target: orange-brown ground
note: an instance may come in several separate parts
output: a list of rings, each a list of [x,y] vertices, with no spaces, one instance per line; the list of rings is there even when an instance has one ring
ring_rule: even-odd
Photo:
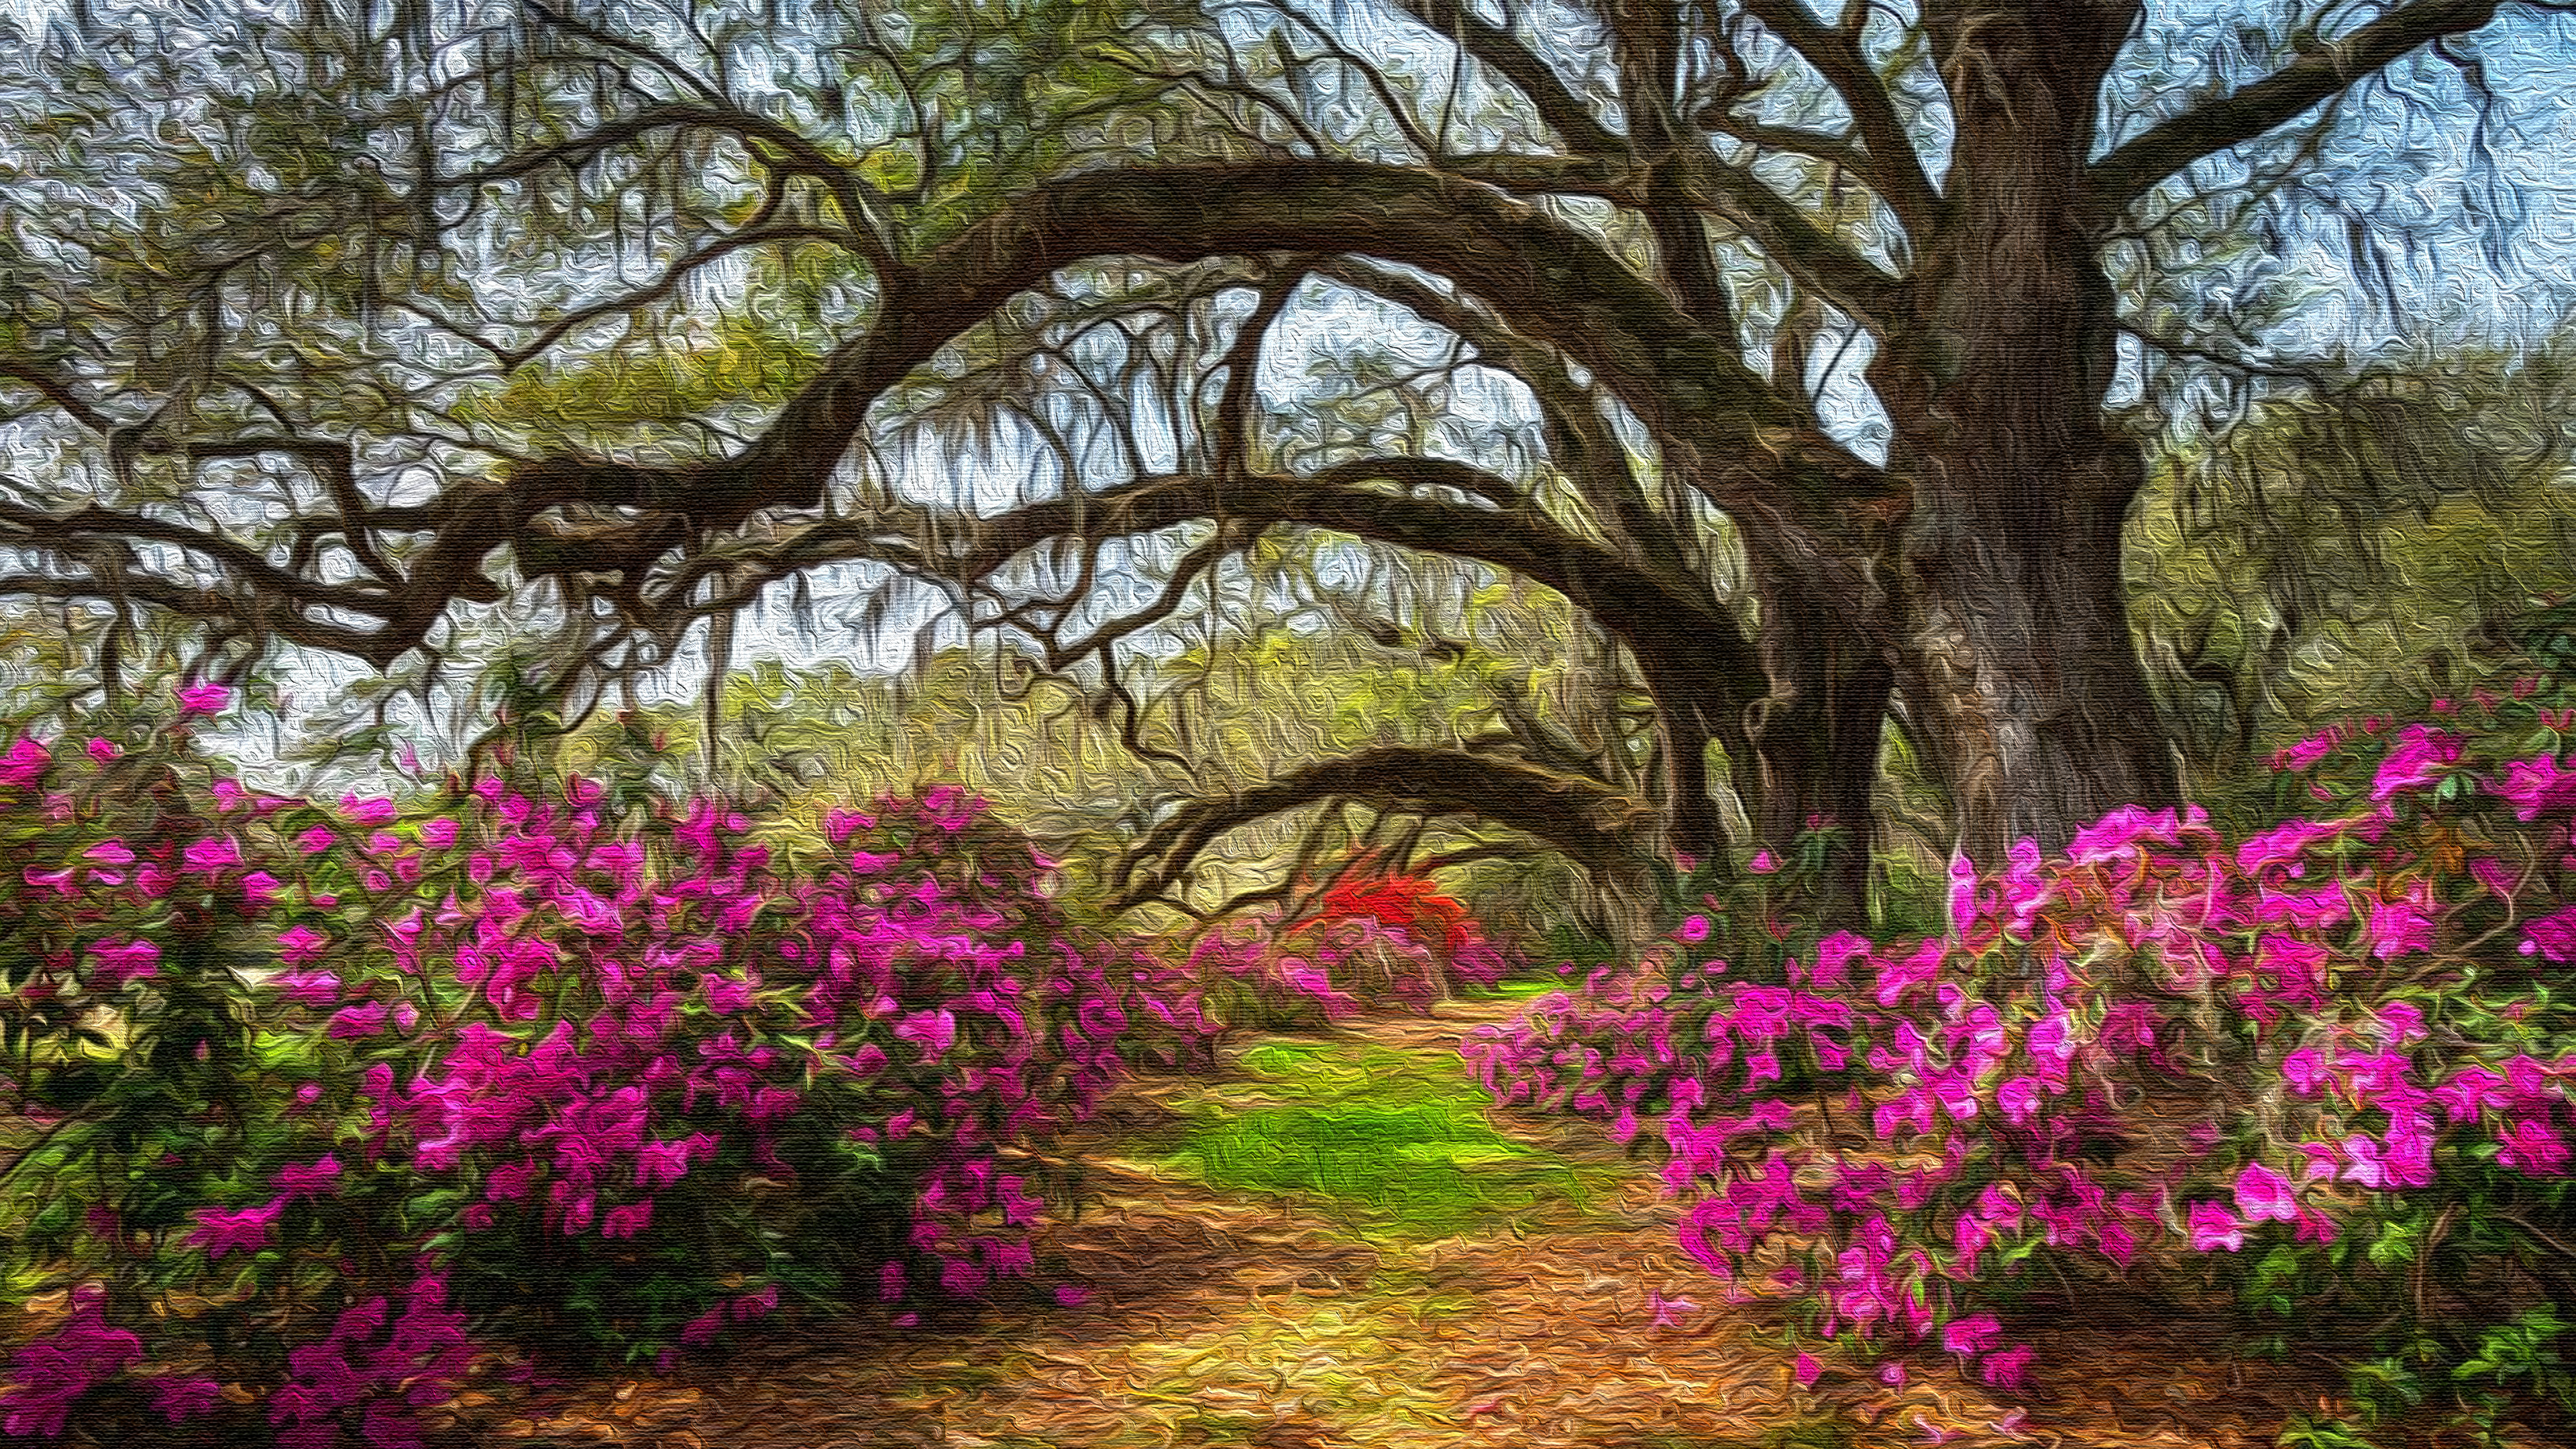
[[[2087,1446],[2269,1446],[2289,1413],[2315,1409],[2331,1378],[2227,1359],[2213,1337],[2190,1324],[2112,1308],[2044,1333],[2035,1401],[2017,1406],[1938,1368],[1917,1367],[1903,1389],[1831,1363],[1813,1387],[1798,1386],[1773,1313],[1731,1305],[1679,1250],[1650,1166],[1625,1165],[1616,1191],[1539,1202],[1490,1228],[1445,1238],[1369,1234],[1293,1198],[1220,1193],[1126,1150],[1210,1083],[1164,1079],[1137,1083],[1090,1154],[1085,1204],[1047,1244],[1096,1295],[1081,1307],[998,1306],[965,1323],[909,1332],[865,1324],[791,1329],[740,1353],[658,1374],[612,1374],[467,1405],[479,1437],[528,1445],[617,1444],[669,1449],[936,1445],[967,1449],[1132,1449],[1518,1446],[1596,1449],[1862,1449],[1929,1444]],[[1424,1054],[1451,1050],[1465,1025],[1507,1014],[1508,1003],[1462,1002],[1426,1019],[1386,1019],[1347,1028],[1355,1041]],[[1497,1123],[1516,1140],[1607,1169],[1617,1153],[1591,1125],[1517,1116]],[[1692,1299],[1699,1307],[1657,1323],[1649,1294]]]

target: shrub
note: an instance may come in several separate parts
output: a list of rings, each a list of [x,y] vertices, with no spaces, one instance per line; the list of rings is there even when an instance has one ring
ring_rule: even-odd
[[[1497,1097],[1561,1104],[1661,1140],[1667,1186],[1689,1196],[1682,1245],[1721,1278],[1761,1277],[1798,1295],[1823,1335],[1948,1350],[1997,1386],[2021,1383],[2033,1352],[2006,1330],[2013,1309],[2091,1274],[2226,1291],[2251,1335],[2280,1349],[2296,1336],[2350,1355],[2360,1432],[2420,1406],[2476,1421],[2576,1396],[2561,1305],[2576,1299],[2576,1195],[2570,1186],[2576,1032],[2562,980],[2575,953],[2576,777],[2566,754],[2576,713],[2524,685],[2517,696],[2436,702],[2421,723],[2364,722],[2311,739],[2274,762],[2317,809],[2240,840],[2223,840],[2198,811],[2114,811],[2050,858],[2024,845],[1999,872],[1954,876],[1947,933],[1875,942],[1844,934],[1797,946],[1792,928],[1724,897],[1699,900],[1654,967],[1543,999],[1514,1027],[1482,1030],[1466,1047]]]
[[[19,1222],[9,1282],[46,1328],[12,1363],[0,1411],[11,1433],[55,1435],[72,1409],[113,1384],[143,1387],[173,1420],[214,1407],[211,1373],[243,1375],[288,1443],[409,1443],[477,1359],[465,1335],[631,1357],[702,1343],[785,1304],[885,1303],[903,1322],[915,1303],[1030,1275],[1046,1186],[1032,1153],[1091,1110],[1139,1042],[1169,1057],[1205,1047],[1185,1026],[1137,1032],[1157,1004],[1157,967],[1135,952],[1071,929],[1030,846],[953,789],[830,817],[823,850],[780,854],[727,802],[612,804],[586,779],[544,798],[492,780],[457,783],[429,810],[349,796],[332,805],[253,793],[194,758],[180,732],[68,746],[20,738],[0,753],[1,1050],[23,1140],[0,1183]]]
[[[1217,1014],[1238,1024],[1269,1027],[1309,1026],[1340,1020],[1373,1006],[1392,1005],[1419,1013],[1456,989],[1494,985],[1509,971],[1508,957],[1483,932],[1464,906],[1425,877],[1360,870],[1335,881],[1322,892],[1311,909],[1290,920],[1275,906],[1244,912],[1198,938],[1187,955],[1196,978],[1217,988]]]

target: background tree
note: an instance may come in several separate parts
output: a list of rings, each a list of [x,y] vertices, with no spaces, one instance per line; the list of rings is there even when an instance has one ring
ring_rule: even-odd
[[[232,669],[279,645],[344,655],[437,691],[495,621],[546,637],[539,680],[576,703],[683,650],[720,675],[740,612],[773,592],[875,590],[879,622],[920,618],[924,586],[1083,681],[1143,746],[1158,704],[1129,686],[1190,611],[1220,632],[1249,607],[1438,650],[1452,599],[1506,577],[1562,595],[1584,618],[1564,646],[1610,658],[1586,717],[1562,739],[1528,710],[1491,737],[1370,773],[1285,762],[1264,803],[1356,791],[1417,812],[1528,795],[1528,771],[1591,789],[1650,763],[1673,844],[1719,854],[1730,809],[1772,843],[1817,819],[1864,827],[1892,706],[1953,806],[1956,845],[1975,858],[2177,790],[2112,561],[2145,475],[2137,442],[2107,419],[2127,328],[2148,323],[2174,228],[2279,225],[2297,180],[2333,166],[2336,107],[2380,85],[2502,137],[2481,45],[2519,46],[2556,23],[2542,2],[2278,5],[2168,25],[2135,0],[2062,3],[1358,4],[1039,1],[1003,12],[834,4],[620,6],[457,0],[249,14],[82,8],[17,57],[0,346],[24,482],[0,518],[19,559],[0,589],[83,607],[75,623],[112,642],[146,610],[185,620]],[[1301,590],[1246,552],[1282,532],[1322,532]],[[1865,857],[1846,848],[1825,910],[1857,906]]]
[[[2218,807],[2232,789],[2251,783],[2269,792],[2268,757],[2341,716],[2418,710],[2425,694],[2465,701],[2476,689],[2506,686],[2496,667],[2529,668],[2512,654],[2538,612],[2576,591],[2570,560],[2568,361],[2563,337],[2516,355],[2475,348],[2394,360],[2322,389],[2276,394],[2250,406],[2232,424],[2180,433],[2154,452],[2151,478],[2129,530],[2130,573],[2156,582],[2138,594],[2135,615],[2152,682],[2182,734],[2195,797]]]

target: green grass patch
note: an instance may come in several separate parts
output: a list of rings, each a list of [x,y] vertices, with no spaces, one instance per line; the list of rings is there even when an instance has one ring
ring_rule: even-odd
[[[1586,1212],[1600,1186],[1582,1167],[1502,1135],[1486,1118],[1484,1094],[1459,1060],[1444,1053],[1406,1052],[1348,1042],[1262,1044],[1243,1053],[1239,1063],[1251,1080],[1229,1083],[1183,1109],[1186,1128],[1167,1158],[1171,1166],[1220,1188],[1306,1197],[1336,1222],[1366,1232],[1437,1238],[1500,1227],[1563,1203]]]
[[[1509,1000],[1533,1000],[1554,992],[1578,989],[1582,983],[1579,977],[1570,979],[1551,975],[1520,977],[1499,982],[1492,986],[1462,991],[1462,995]]]

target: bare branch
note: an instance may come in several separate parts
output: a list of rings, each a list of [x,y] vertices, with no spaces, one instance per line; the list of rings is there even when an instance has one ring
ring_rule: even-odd
[[[1942,203],[1898,114],[1889,91],[1863,54],[1856,31],[1827,28],[1807,13],[1802,0],[1745,0],[1745,10],[1822,74],[1852,113],[1867,159],[1851,169],[1880,195],[1920,248],[1937,221]]]
[[[1576,153],[1598,157],[1616,156],[1630,150],[1626,140],[1599,120],[1547,61],[1504,28],[1485,21],[1461,0],[1400,0],[1404,7],[1427,26],[1450,39],[1478,61],[1499,73],[1528,99],[1541,118]]]
[[[35,392],[89,431],[104,436],[115,430],[117,424],[81,398],[68,380],[59,376],[51,369],[29,360],[0,357],[0,383],[16,383]]]
[[[2417,0],[2388,12],[2340,40],[2319,45],[2275,73],[2155,127],[2118,147],[2089,169],[2092,191],[2107,221],[2143,193],[2198,160],[2247,142],[2291,121],[2404,56],[2435,41],[2485,27],[2499,8],[2498,0]]]
[[[477,191],[486,186],[517,180],[557,167],[576,169],[611,151],[661,130],[709,130],[733,136],[762,164],[772,170],[807,176],[823,186],[844,215],[848,242],[869,258],[871,264],[890,274],[901,266],[879,228],[880,223],[855,171],[830,157],[794,128],[727,106],[674,103],[648,107],[572,138],[542,146],[457,175],[433,179],[428,184],[439,190]]]

